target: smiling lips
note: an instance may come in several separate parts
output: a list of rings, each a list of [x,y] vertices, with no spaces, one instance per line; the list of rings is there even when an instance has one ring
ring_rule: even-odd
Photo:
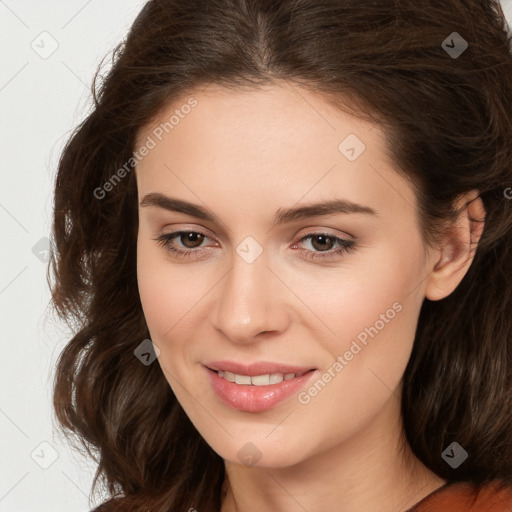
[[[204,364],[212,388],[223,402],[236,409],[248,412],[262,412],[273,407],[290,396],[305,384],[315,372],[315,369],[264,362],[249,364],[242,364],[226,361],[221,361]]]
[[[230,361],[216,361],[203,364],[208,368],[217,371],[227,371],[235,374],[249,376],[255,376],[275,373],[290,374],[302,374],[312,369],[311,367],[303,367],[295,365],[290,365],[268,362],[259,362],[247,364]]]
[[[248,364],[243,364],[227,361],[220,361],[206,364],[205,366],[217,372],[219,376],[223,378],[227,381],[242,385],[249,385],[262,386],[281,383],[284,380],[289,380],[302,375],[312,368],[308,368],[267,362],[263,362]]]
[[[272,384],[277,384],[285,380],[290,380],[300,375],[293,373],[275,373],[252,376],[236,374],[232,372],[219,370],[217,374],[229,382],[234,382],[240,385],[245,385],[264,386]]]

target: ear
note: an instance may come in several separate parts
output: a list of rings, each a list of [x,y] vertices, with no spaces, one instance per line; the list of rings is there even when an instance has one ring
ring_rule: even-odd
[[[425,296],[430,300],[434,301],[443,299],[452,293],[460,283],[473,262],[474,256],[485,225],[485,208],[477,190],[473,190],[457,198],[454,205],[457,212],[460,208],[460,213],[447,229],[438,249],[435,254],[435,263],[431,272],[426,281]]]

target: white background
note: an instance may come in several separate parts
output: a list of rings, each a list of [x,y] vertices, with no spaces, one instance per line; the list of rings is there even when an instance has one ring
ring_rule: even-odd
[[[60,438],[52,423],[51,391],[55,362],[69,335],[65,326],[57,322],[47,311],[50,295],[46,279],[45,243],[51,228],[53,181],[60,152],[71,131],[85,116],[90,105],[90,85],[98,64],[123,38],[145,0],[0,0],[0,46],[1,50],[0,83],[0,328],[2,355],[0,362],[0,512],[87,512],[103,499],[88,500],[96,464],[81,457]],[[501,0],[508,19],[512,25],[512,0]],[[51,55],[44,54],[53,50],[53,46],[59,45]]]

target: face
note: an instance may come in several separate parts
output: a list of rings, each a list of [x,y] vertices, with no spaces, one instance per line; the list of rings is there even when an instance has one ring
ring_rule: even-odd
[[[177,398],[198,431],[220,456],[235,463],[247,462],[268,467],[290,466],[353,438],[375,423],[399,392],[401,378],[410,356],[420,308],[425,295],[424,282],[431,260],[420,235],[415,198],[411,185],[397,173],[385,155],[384,136],[379,127],[334,109],[319,96],[283,84],[238,92],[214,87],[201,89],[171,105],[139,133],[138,146],[150,147],[135,169],[140,203],[137,264],[140,298],[153,343],[161,350],[157,361]]]

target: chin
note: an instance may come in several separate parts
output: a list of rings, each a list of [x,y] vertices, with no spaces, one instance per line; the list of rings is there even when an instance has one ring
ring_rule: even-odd
[[[305,458],[305,451],[299,442],[297,446],[289,444],[281,444],[277,447],[276,444],[264,439],[262,440],[255,439],[252,441],[236,441],[231,440],[229,446],[223,445],[219,451],[214,446],[210,445],[225,461],[233,464],[245,466],[249,468],[253,467],[268,468],[286,468],[301,463]]]

